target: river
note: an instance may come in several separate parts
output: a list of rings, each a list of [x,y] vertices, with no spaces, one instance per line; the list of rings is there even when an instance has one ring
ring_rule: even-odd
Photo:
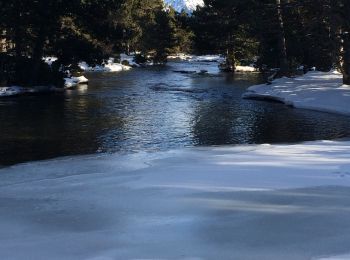
[[[348,117],[324,113],[289,108],[282,104],[248,100],[244,100],[240,97],[250,85],[262,83],[261,74],[222,74],[217,71],[215,63],[207,63],[169,62],[166,67],[152,67],[116,73],[89,73],[85,75],[90,79],[89,87],[83,86],[65,93],[46,96],[29,96],[0,99],[0,165],[10,165],[27,161],[40,160],[63,156],[97,153],[130,153],[142,151],[151,152],[186,147],[200,146],[271,143],[287,143],[326,139],[334,139],[350,137],[350,121]],[[208,69],[211,74],[205,75],[178,73],[174,70]]]

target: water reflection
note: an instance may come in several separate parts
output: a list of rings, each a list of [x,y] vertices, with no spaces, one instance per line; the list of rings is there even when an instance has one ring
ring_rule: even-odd
[[[137,69],[117,74],[89,74],[90,85],[63,94],[41,97],[27,97],[0,100],[0,164],[10,164],[24,161],[43,159],[67,155],[100,152],[123,152],[163,150],[187,146],[202,145],[291,142],[321,139],[332,139],[350,136],[350,123],[347,117],[309,111],[291,109],[280,104],[242,100],[241,95],[248,86],[260,82],[260,75],[239,74],[234,77],[223,74],[212,76],[185,75],[173,72],[180,67],[190,70],[191,64],[170,63],[168,67],[162,68]],[[216,72],[215,64],[197,64],[198,68],[206,65],[209,71]]]

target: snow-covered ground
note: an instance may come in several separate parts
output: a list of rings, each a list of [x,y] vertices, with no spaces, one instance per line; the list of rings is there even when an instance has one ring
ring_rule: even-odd
[[[200,148],[170,151],[163,153],[142,153],[127,155],[98,155],[74,157],[18,165],[0,170],[0,259],[193,259],[221,259],[280,260],[343,259],[330,256],[349,254],[350,247],[350,142],[320,141],[293,145],[255,145],[249,146]]]
[[[350,86],[342,85],[342,75],[338,72],[334,71],[326,72],[313,71],[299,77],[293,78],[283,78],[275,80],[271,85],[262,84],[250,87],[243,97],[247,98],[272,100],[276,100],[297,108],[311,109],[313,110],[350,115]]]

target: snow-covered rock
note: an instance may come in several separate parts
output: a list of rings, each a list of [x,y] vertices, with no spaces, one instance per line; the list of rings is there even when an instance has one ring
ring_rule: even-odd
[[[88,72],[117,72],[130,70],[132,68],[129,66],[127,66],[120,63],[116,63],[115,64],[114,59],[110,58],[105,64],[101,65],[97,65],[93,67],[89,66],[86,62],[81,62],[77,65],[79,66],[81,70]]]
[[[80,84],[86,84],[90,81],[84,76],[79,76],[81,77],[75,77],[65,78],[65,88],[67,88],[67,89],[75,87]]]
[[[195,10],[196,10],[197,6],[202,6],[204,5],[204,1],[202,0],[164,0],[165,4],[172,6],[176,11],[180,12],[183,10],[185,10],[187,12],[191,12]]]
[[[78,65],[81,70],[88,72],[104,72],[105,70],[104,66],[100,65],[93,66],[93,67],[88,65],[86,62],[82,61],[81,63],[80,61]]]
[[[302,76],[293,78],[283,78],[277,79],[270,85],[263,84],[250,87],[243,97],[249,99],[258,99],[279,101],[293,107],[341,114],[350,115],[350,86],[342,85],[342,76],[338,71],[322,72],[314,71],[316,72],[310,72]]]
[[[132,55],[128,55],[123,53],[121,54],[120,55],[120,59],[121,63],[126,62],[132,67],[140,67],[140,64],[138,64],[134,61],[134,57],[136,56]]]
[[[43,61],[49,65],[50,66],[51,66],[53,62],[57,61],[58,58],[56,57],[43,57]]]
[[[239,72],[256,72],[257,70],[255,67],[251,66],[236,66],[236,71]]]
[[[121,64],[111,63],[107,63],[109,64],[104,65],[105,71],[110,72],[116,72],[123,71],[123,65]]]
[[[10,86],[8,87],[0,87],[0,97],[5,97],[21,95],[26,93],[28,91],[25,88],[17,86]]]

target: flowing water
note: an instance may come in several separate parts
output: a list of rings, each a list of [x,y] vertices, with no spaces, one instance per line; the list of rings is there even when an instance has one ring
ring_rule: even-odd
[[[292,109],[281,104],[247,100],[241,98],[242,93],[251,85],[263,82],[260,74],[238,74],[234,76],[217,73],[215,63],[202,63],[170,62],[165,68],[156,67],[117,73],[103,73],[87,74],[91,84],[65,93],[46,96],[28,96],[17,98],[0,99],[0,165],[8,165],[26,161],[38,160],[70,155],[109,152],[129,153],[140,151],[158,151],[184,147],[235,144],[272,143],[282,143],[350,137],[350,121],[348,117],[305,110]],[[210,75],[186,74],[173,72],[177,70],[199,70],[204,68],[210,71]]]

